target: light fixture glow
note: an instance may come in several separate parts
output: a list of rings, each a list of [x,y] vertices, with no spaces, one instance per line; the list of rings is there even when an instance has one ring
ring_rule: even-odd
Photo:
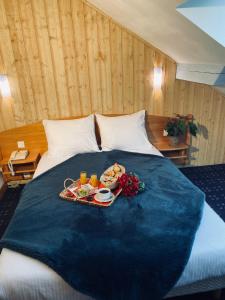
[[[161,67],[155,67],[154,70],[154,76],[153,83],[155,88],[161,88],[163,79],[163,72]]]
[[[8,79],[6,75],[0,75],[0,88],[1,94],[3,98],[11,97],[11,93]]]

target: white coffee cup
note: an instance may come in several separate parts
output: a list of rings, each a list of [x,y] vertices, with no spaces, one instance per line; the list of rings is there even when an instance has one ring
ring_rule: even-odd
[[[108,188],[101,188],[100,190],[99,188],[97,195],[98,199],[104,201],[104,200],[108,200],[111,196],[111,190]]]

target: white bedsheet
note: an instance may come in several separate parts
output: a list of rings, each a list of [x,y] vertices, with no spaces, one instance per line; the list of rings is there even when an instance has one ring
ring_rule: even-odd
[[[86,300],[92,299],[72,289],[62,278],[46,265],[34,259],[4,248],[0,257],[0,299],[19,300],[36,299],[61,300],[65,299],[70,300]],[[181,277],[174,288],[179,287],[186,286],[195,282],[207,279],[219,277],[225,275],[225,224],[222,220],[206,203],[204,207],[203,215],[201,223],[196,235],[190,258]],[[37,176],[62,161],[51,159],[46,153],[42,156],[35,174]]]

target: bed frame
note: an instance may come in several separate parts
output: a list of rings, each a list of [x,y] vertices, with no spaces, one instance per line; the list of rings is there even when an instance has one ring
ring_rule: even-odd
[[[48,149],[47,142],[43,126],[41,122],[27,125],[20,127],[11,129],[0,133],[0,147],[2,154],[3,158],[8,157],[11,152],[17,149],[17,141],[24,141],[26,149],[30,151],[34,151],[43,154]],[[157,147],[159,145],[168,144],[168,138],[163,136],[163,130],[169,118],[170,117],[151,115],[146,115],[146,128],[148,136],[151,142]],[[96,135],[98,143],[99,145],[101,141],[100,138],[99,130],[96,122],[95,121]],[[82,117],[71,117],[69,118],[62,118],[65,119],[78,119]],[[109,116],[120,116],[118,115],[106,115]],[[186,137],[186,141],[188,144],[188,137]]]

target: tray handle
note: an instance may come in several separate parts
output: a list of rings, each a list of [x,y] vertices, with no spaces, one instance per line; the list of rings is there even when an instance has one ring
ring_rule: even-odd
[[[76,182],[72,179],[70,178],[68,178],[64,180],[64,188],[67,189],[68,189],[68,188],[71,184],[72,183]],[[70,182],[70,183],[68,186],[67,183],[69,180]]]

